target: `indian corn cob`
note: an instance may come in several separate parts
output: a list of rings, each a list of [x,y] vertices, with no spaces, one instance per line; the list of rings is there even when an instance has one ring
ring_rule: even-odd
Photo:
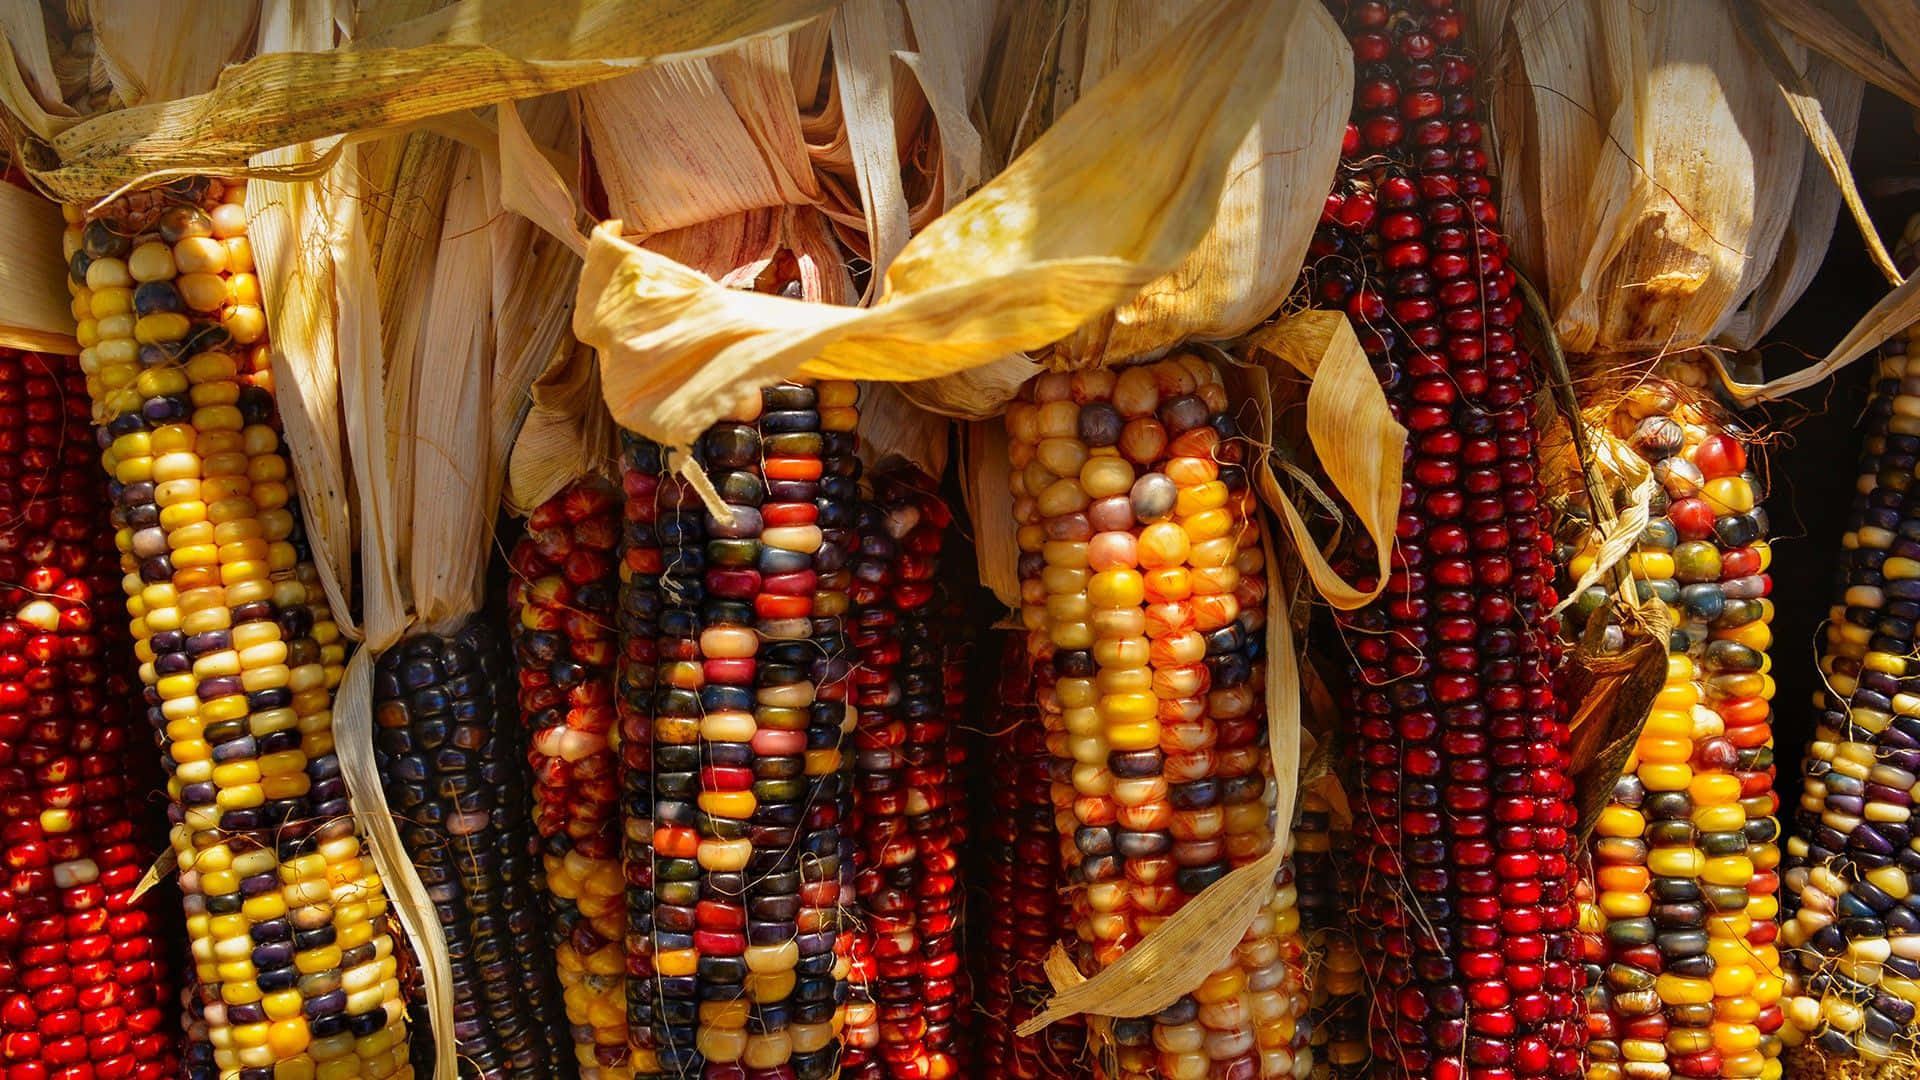
[[[831,1076],[839,1050],[835,1027],[849,961],[836,940],[842,889],[838,816],[846,659],[836,653],[845,603],[843,570],[850,553],[825,535],[851,524],[851,460],[827,470],[827,455],[851,459],[854,391],[847,382],[769,387],[754,415],[727,418],[703,434],[695,455],[729,512],[723,517],[705,510],[691,486],[677,477],[658,488],[661,557],[658,671],[651,735],[651,960],[658,997],[653,1028],[662,1071],[720,1077],[774,1072],[808,1080]]]
[[[381,653],[374,674],[375,748],[388,800],[446,939],[451,966],[455,1041],[462,1069],[487,1080],[560,1076],[551,955],[541,946],[534,900],[537,865],[518,744],[517,715],[507,706],[507,669],[501,641],[484,615],[477,615],[452,635],[416,632]]]
[[[1378,601],[1338,617],[1356,667],[1351,697],[1361,778],[1354,807],[1363,877],[1356,913],[1371,985],[1375,1068],[1394,1077],[1576,1077],[1582,1072],[1580,979],[1572,885],[1574,811],[1566,750],[1566,715],[1553,690],[1551,543],[1538,479],[1531,362],[1513,333],[1521,309],[1501,236],[1473,85],[1474,67],[1460,40],[1463,19],[1450,0],[1363,0],[1335,5],[1354,49],[1356,92],[1341,165],[1310,251],[1307,277],[1313,303],[1346,311],[1409,439],[1391,573]],[[1356,543],[1349,572],[1368,573],[1376,553]]]
[[[1883,346],[1866,423],[1859,475],[1819,663],[1825,687],[1815,694],[1817,725],[1802,766],[1804,786],[1787,844],[1786,917],[1781,933],[1789,958],[1790,985],[1786,1000],[1789,1073],[1795,1076],[1885,1078],[1911,1075],[1916,1046],[1915,1010],[1920,1000],[1920,854],[1913,840],[1910,806],[1920,789],[1920,700],[1913,693],[1915,620],[1920,617],[1920,496],[1913,493],[1920,460],[1920,328],[1910,328]],[[1909,268],[1920,219],[1910,220],[1900,255]]]
[[[985,947],[974,951],[981,1008],[977,1038],[977,1064],[982,1080],[1069,1080],[1084,1068],[1087,1035],[1077,1016],[1029,1036],[1016,1035],[1016,1028],[1040,1011],[1052,990],[1043,965],[1053,946],[1071,926],[1071,913],[1060,868],[1060,836],[1056,833],[1046,739],[1034,707],[1032,670],[1026,662],[1026,642],[1018,635],[1006,635],[993,709],[989,716],[989,749],[982,757],[991,801],[984,817],[987,855],[983,868],[987,897]]]
[[[691,601],[674,602],[674,615],[665,615],[670,599],[699,596],[699,554],[681,554],[688,511],[697,511],[697,498],[683,482],[663,480],[659,445],[624,431],[620,436],[620,484],[624,498],[620,520],[614,687],[614,777],[620,800],[620,845],[626,925],[626,1031],[633,1076],[657,1076],[663,1068],[659,1050],[676,1046],[666,1024],[692,1024],[698,1004],[691,994],[676,994],[669,1004],[653,962],[657,846],[671,854],[686,832],[658,833],[655,812],[655,712],[697,705],[668,682],[660,682],[662,656],[688,649],[663,635],[670,630],[691,639]],[[674,552],[674,565],[666,565],[667,552]],[[661,539],[675,536],[670,549]]]
[[[1769,563],[1765,518],[1740,436],[1663,379],[1651,377],[1629,390],[1609,418],[1612,434],[1646,461],[1659,487],[1650,520],[1627,561],[1638,589],[1669,606],[1672,622],[1666,678],[1626,768],[1598,822],[1592,844],[1595,942],[1589,944],[1589,1080],[1679,1077],[1778,1077],[1781,975],[1777,946],[1778,828],[1772,782]],[[1568,521],[1569,579],[1579,579],[1596,557],[1597,541],[1577,515]],[[1575,599],[1570,635],[1605,608],[1607,589],[1597,585]],[[1617,628],[1609,625],[1610,645],[1625,644]]]
[[[956,813],[948,801],[951,781],[948,674],[964,675],[964,663],[947,650],[950,626],[936,579],[944,531],[951,515],[923,476],[892,472],[874,478],[875,499],[862,505],[859,550],[853,566],[853,703],[857,716],[853,737],[856,798],[849,832],[855,839],[856,888],[874,1017],[872,1046],[850,1046],[842,1075],[887,1077],[903,1080],[946,1080],[957,1075],[954,1017],[959,991]]]
[[[1263,697],[1266,569],[1244,457],[1219,373],[1198,357],[1183,355],[1123,369],[1044,374],[1030,381],[1007,410],[1023,609],[1041,709],[1055,766],[1054,797],[1084,968],[1105,967],[1233,867],[1261,857],[1273,840]],[[1125,1077],[1286,1076],[1294,1071],[1293,1022],[1282,989],[1286,974],[1270,918],[1263,914],[1232,961],[1155,1017],[1115,1020],[1112,1076]]]
[[[1361,955],[1349,919],[1349,905],[1355,886],[1352,833],[1334,828],[1331,805],[1314,789],[1302,788],[1300,817],[1294,828],[1295,864],[1302,926],[1310,953],[1308,983],[1312,993],[1309,1023],[1314,1060],[1311,1076],[1317,1080],[1348,1080],[1363,1076],[1370,1057]]]
[[[611,486],[589,479],[564,490],[535,509],[512,555],[508,598],[523,723],[530,733],[527,756],[533,775],[534,825],[540,838],[555,963],[581,1080],[627,1080],[629,1069],[626,966],[627,908],[621,854],[620,796],[616,746],[615,674],[619,644],[616,620],[621,499]]]
[[[117,200],[91,218],[69,207],[66,247],[85,376],[108,472],[135,650],[153,724],[161,732],[179,877],[209,1043],[221,1076],[248,1080],[308,1076],[409,1077],[405,1016],[383,890],[355,832],[332,742],[331,699],[342,661],[330,624],[317,624],[290,538],[296,530],[270,390],[258,377],[266,368],[266,328],[246,235],[243,184],[188,178]]]
[[[132,708],[132,658],[113,609],[119,556],[106,523],[109,502],[94,457],[85,381],[73,358],[0,351],[0,647],[0,1076],[167,1079],[178,1075],[180,1037],[158,893],[134,900],[131,892],[154,857],[159,832],[143,823],[148,792],[158,778]]]

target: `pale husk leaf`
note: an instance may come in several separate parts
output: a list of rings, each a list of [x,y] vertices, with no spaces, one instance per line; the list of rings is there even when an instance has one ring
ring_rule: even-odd
[[[1506,220],[1518,263],[1538,271],[1561,341],[1569,353],[1649,352],[1707,342],[1766,280],[1793,216],[1808,144],[1764,60],[1742,41],[1728,0],[1708,0],[1686,5],[1621,5],[1605,0],[1512,0],[1503,26],[1500,55],[1515,67],[1497,79],[1500,154],[1506,186]],[[1827,114],[1836,127],[1848,122],[1835,118],[1847,95],[1836,95]],[[1754,337],[1769,328],[1751,319],[1741,333]],[[1772,311],[1791,299],[1782,288],[1769,300]],[[1804,65],[1804,52],[1793,46],[1789,58]]]
[[[411,599],[417,622],[446,633],[483,606],[498,488],[492,424],[480,421],[490,415],[495,340],[492,322],[494,265],[487,223],[492,214],[477,154],[462,148],[456,161],[430,287],[423,348],[414,366],[414,422],[410,447],[412,476]]]
[[[223,66],[244,58],[254,41],[260,0],[196,0],[186,18],[180,9],[146,0],[86,0],[88,20],[94,34],[95,54],[107,70],[118,100],[126,105],[168,100],[210,90]]]
[[[1017,563],[1017,524],[1008,492],[1011,479],[1008,436],[1003,423],[997,420],[965,422],[961,431],[959,474],[964,503],[974,528],[974,543],[979,581],[1007,607],[1017,611],[1022,602]]]
[[[1021,1035],[1032,1034],[1059,1020],[1081,1013],[1110,1017],[1135,1017],[1156,1013],[1192,991],[1230,959],[1251,922],[1273,894],[1274,879],[1289,851],[1301,760],[1301,686],[1287,591],[1271,572],[1267,599],[1266,716],[1276,793],[1273,846],[1259,858],[1237,868],[1201,892],[1117,960],[1092,977],[1083,979],[1071,962],[1049,962],[1047,969],[1056,991],[1043,1010],[1018,1028]],[[1268,568],[1277,568],[1275,544],[1264,519],[1260,531]],[[1064,952],[1056,944],[1053,956],[1064,961]]]
[[[1834,15],[1826,5],[1810,0],[1757,0],[1779,29],[1792,34],[1809,47],[1832,59],[1863,80],[1886,91],[1920,109],[1920,79],[1916,79],[1912,69],[1905,68]]]
[[[64,286],[65,269],[59,261],[64,223],[59,207],[12,183],[0,182],[0,235],[5,237],[11,257],[0,258],[0,347],[73,355],[79,352],[70,298]]]
[[[0,78],[9,83],[0,93],[10,100],[16,95],[39,105],[38,116],[46,118],[47,129],[34,129],[44,137],[52,137],[52,127],[77,115],[63,97],[61,83],[55,67],[53,44],[45,22],[45,11],[36,0],[0,0],[0,32],[13,47],[15,64],[10,68],[0,64]]]
[[[616,420],[670,446],[685,447],[697,433],[773,381],[793,376],[911,380],[948,374],[1054,341],[1175,266],[1210,228],[1230,159],[1283,77],[1303,70],[1290,59],[1316,43],[1285,39],[1304,0],[1274,0],[1255,4],[1212,3],[1175,29],[1157,49],[1132,56],[994,180],[914,237],[889,268],[881,300],[870,310],[847,310],[725,290],[688,268],[619,240],[617,224],[594,231],[574,323],[577,336],[601,350],[604,390]],[[1148,129],[1165,137],[1144,155],[1134,133]]]
[[[903,459],[928,476],[937,478],[943,476],[948,457],[951,420],[922,410],[906,397],[898,384],[874,382],[863,386],[859,408],[858,434],[860,457],[871,467],[891,457]]]
[[[1807,288],[1825,260],[1843,195],[1821,156],[1810,154],[1805,160],[1789,223],[1769,272],[1739,310],[1731,314],[1715,334],[1715,340],[1737,349],[1751,349],[1784,314]],[[1851,151],[1858,128],[1858,115],[1865,84],[1831,60],[1810,56],[1805,79],[1816,95],[1841,154]]]
[[[737,0],[692,4],[590,0],[558,7],[507,0],[463,0],[441,10],[329,51],[267,53],[222,72],[214,89],[200,95],[113,111],[81,123],[47,113],[26,89],[10,49],[0,49],[0,98],[30,138],[22,161],[32,177],[54,196],[70,201],[92,200],[168,169],[222,175],[245,175],[248,159],[261,152],[342,133],[377,134],[438,114],[582,86],[658,61],[713,53],[750,39],[776,34],[832,8],[834,0]]]

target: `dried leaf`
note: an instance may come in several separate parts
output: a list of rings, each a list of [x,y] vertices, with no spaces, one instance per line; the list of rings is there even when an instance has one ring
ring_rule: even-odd
[[[1631,634],[1625,651],[1602,655],[1596,645],[1607,620],[1591,619],[1590,632],[1564,664],[1567,682],[1563,699],[1572,703],[1569,751],[1579,813],[1579,835],[1583,842],[1590,834],[1632,752],[1666,676],[1668,659],[1664,626]]]
[[[1833,14],[1826,5],[1807,0],[1757,0],[1776,25],[1797,38],[1809,47],[1829,57],[1863,80],[1892,94],[1916,108],[1920,108],[1920,81],[1911,70],[1890,59],[1873,43],[1863,38]]]
[[[1279,358],[1312,379],[1307,398],[1307,430],[1320,465],[1357,514],[1377,553],[1373,588],[1356,588],[1341,578],[1319,552],[1306,525],[1265,460],[1258,474],[1262,497],[1284,520],[1317,591],[1334,607],[1350,611],[1371,602],[1385,586],[1398,514],[1406,430],[1393,419],[1382,389],[1358,343],[1348,319],[1342,313],[1312,310],[1299,313],[1261,329],[1246,340],[1252,356]],[[1261,407],[1270,429],[1265,441],[1272,446],[1270,401]],[[1269,395],[1264,385],[1253,388],[1256,401]]]
[[[913,238],[888,270],[881,301],[869,310],[841,309],[728,290],[678,264],[619,240],[616,227],[602,225],[591,240],[575,324],[576,334],[600,350],[607,403],[618,421],[669,446],[684,447],[704,428],[774,381],[795,375],[897,381],[947,375],[1054,341],[1176,265],[1210,227],[1229,159],[1281,80],[1299,76],[1298,55],[1315,44],[1285,38],[1305,0],[1236,4],[1215,0],[1166,38],[1163,49],[1134,55],[992,182]],[[1115,131],[1162,132],[1152,151]]]
[[[86,0],[88,20],[94,35],[96,56],[105,66],[119,101],[127,105],[168,100],[209,90],[223,67],[244,57],[253,43],[260,0],[197,0],[186,18],[182,11],[145,0]]]
[[[924,411],[908,399],[895,383],[868,383],[862,390],[858,430],[860,456],[872,467],[892,456],[903,459],[928,476],[937,478],[944,475],[952,426],[950,419]]]
[[[0,236],[5,236],[11,257],[0,258],[0,347],[70,355],[79,353],[71,300],[64,285],[65,269],[58,260],[65,226],[60,207],[12,184],[0,180]]]
[[[222,72],[214,89],[205,94],[109,112],[81,123],[48,114],[29,93],[10,49],[0,49],[0,94],[23,141],[22,163],[35,181],[66,202],[93,199],[169,170],[227,176],[246,174],[248,159],[263,152],[344,133],[376,135],[434,115],[577,87],[618,76],[650,63],[723,51],[742,41],[782,32],[833,7],[832,0],[738,0],[692,4],[591,0],[559,7],[501,0],[463,0],[440,11],[326,52],[269,52]]]
[[[1021,591],[1017,565],[1017,523],[1013,514],[1010,492],[1011,472],[1008,434],[999,420],[965,422],[962,431],[959,477],[965,505],[974,529],[974,546],[980,583],[993,592],[1002,604],[1017,611],[1021,604]]]
[[[1895,334],[1920,321],[1920,275],[1913,275],[1883,298],[1816,364],[1763,384],[1743,383],[1734,378],[1722,356],[1710,354],[1720,379],[1736,401],[1743,405],[1778,399],[1821,382],[1834,372],[1871,352]]]
[[[1494,52],[1509,66],[1496,87],[1496,114],[1509,119],[1497,133],[1515,263],[1533,271],[1553,310],[1555,330],[1569,354],[1645,353],[1706,343],[1762,286],[1792,222],[1808,143],[1765,61],[1740,39],[1731,0],[1699,0],[1695,4],[1622,5],[1609,0],[1512,0]],[[1804,49],[1796,43],[1784,51],[1793,66],[1804,65]],[[1756,337],[1768,328],[1749,318],[1741,333]],[[1851,122],[1828,110],[1825,118],[1836,130]],[[1841,93],[1822,106],[1847,107],[1851,97]],[[1776,291],[1769,308],[1776,312],[1787,297]]]

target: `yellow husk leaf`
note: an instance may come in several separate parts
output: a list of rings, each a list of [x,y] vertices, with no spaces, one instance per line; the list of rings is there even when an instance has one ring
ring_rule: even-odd
[[[943,477],[948,457],[951,423],[947,418],[935,416],[919,408],[906,398],[897,384],[874,382],[863,386],[859,406],[858,434],[860,456],[871,468],[891,457],[903,459],[930,477]]]
[[[79,352],[70,300],[64,287],[65,269],[59,262],[64,226],[59,206],[13,184],[0,181],[0,235],[5,237],[11,257],[0,258],[0,347],[73,355]]]
[[[1218,341],[1238,337],[1270,316],[1291,291],[1337,163],[1351,95],[1352,59],[1335,22],[1319,4],[1293,8],[1286,33],[1290,49],[1285,89],[1270,96],[1261,115],[1233,155],[1212,226],[1183,261],[1105,317],[1091,321],[1055,346],[1055,353],[1073,366],[1155,354],[1187,338]],[[1189,0],[1093,0],[1087,4],[1084,49],[1079,57],[1062,56],[1063,78],[1068,86],[1091,87],[1199,5]]]
[[[166,171],[242,176],[256,154],[343,133],[365,138],[440,114],[563,90],[618,76],[655,61],[719,52],[743,41],[782,32],[833,7],[833,0],[739,0],[694,4],[592,0],[558,6],[503,0],[464,0],[447,8],[328,51],[267,53],[222,72],[214,89],[204,94],[110,112],[83,122],[48,113],[28,90],[10,49],[0,49],[0,101],[7,105],[28,173],[51,194],[66,201],[87,201]]]
[[[729,290],[675,262],[620,240],[618,223],[600,226],[591,238],[575,321],[576,336],[600,349],[604,392],[617,421],[669,446],[682,447],[765,385],[794,375],[897,381],[948,375],[1056,340],[1177,265],[1210,228],[1232,155],[1279,86],[1300,77],[1300,57],[1323,44],[1290,33],[1306,0],[1235,3],[1215,0],[1183,23],[1156,48],[1128,59],[1000,175],[913,238],[890,267],[880,299],[872,309],[842,309]],[[1152,153],[1141,153],[1140,130],[1160,133]]]
[[[1810,48],[1832,59],[1863,80],[1891,93],[1915,107],[1920,109],[1920,79],[1916,79],[1912,71],[1884,54],[1875,43],[1865,40],[1831,12],[1827,6],[1814,0],[1757,0],[1758,6],[1766,12],[1779,29],[1792,34]]]
[[[1517,264],[1529,268],[1549,302],[1555,331],[1569,354],[1648,353],[1709,342],[1757,291],[1768,306],[1737,326],[1740,339],[1755,340],[1804,285],[1799,258],[1789,260],[1779,284],[1767,284],[1789,227],[1810,148],[1765,61],[1740,37],[1730,0],[1700,0],[1687,4],[1632,5],[1605,0],[1515,0],[1481,15],[1482,40],[1496,41],[1505,67],[1494,80],[1506,223]],[[1834,128],[1848,127],[1858,99],[1836,89],[1846,77],[1821,75],[1815,85],[1835,94],[1822,108]],[[1804,67],[1805,49],[1789,45],[1789,60]],[[1812,245],[1814,237],[1796,233],[1796,244]]]
[[[1287,592],[1275,575],[1269,582],[1267,619],[1266,716],[1275,781],[1274,836],[1272,847],[1257,860],[1237,868],[1199,894],[1116,961],[1092,977],[1084,979],[1057,944],[1047,969],[1056,991],[1044,1010],[1020,1026],[1019,1034],[1030,1035],[1059,1020],[1081,1013],[1110,1017],[1137,1017],[1158,1012],[1195,988],[1230,959],[1251,922],[1273,893],[1274,878],[1289,850],[1301,759],[1301,684]],[[1276,567],[1275,546],[1263,520],[1261,534],[1268,567]]]

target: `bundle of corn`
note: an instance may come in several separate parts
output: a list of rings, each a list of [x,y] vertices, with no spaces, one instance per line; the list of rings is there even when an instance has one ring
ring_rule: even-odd
[[[1029,382],[1007,412],[1024,624],[1053,766],[1054,799],[1084,970],[1104,968],[1233,867],[1259,859],[1272,845],[1263,700],[1266,570],[1245,458],[1219,373],[1204,360],[1185,354],[1132,368],[1045,374]],[[1282,1076],[1294,1073],[1292,1012],[1281,991],[1284,973],[1272,918],[1261,917],[1229,963],[1154,1017],[1115,1020],[1113,1074],[1127,1077]]]
[[[841,883],[838,817],[846,657],[838,655],[850,555],[844,534],[852,519],[854,386],[824,382],[816,387],[788,384],[764,390],[758,410],[711,427],[700,441],[695,457],[727,512],[704,507],[694,485],[678,474],[653,489],[658,511],[651,531],[659,546],[657,667],[647,780],[626,779],[630,842],[638,834],[633,815],[650,825],[647,871],[636,873],[637,846],[629,844],[629,879],[650,886],[630,892],[629,901],[651,900],[648,911],[631,910],[632,928],[650,940],[630,941],[629,978],[651,988],[651,1029],[660,1070],[683,1075],[698,1070],[785,1070],[800,1080],[830,1077],[838,1054],[837,1011],[850,961],[837,943]],[[637,476],[661,474],[658,448],[630,438],[625,459],[630,500],[649,486]],[[642,575],[630,574],[623,587],[623,656],[636,656],[636,604],[626,598]],[[641,763],[638,754],[622,753],[628,774]]]
[[[1818,723],[1803,766],[1804,788],[1787,843],[1786,918],[1780,935],[1788,950],[1787,1059],[1794,1076],[1884,1078],[1909,1075],[1920,1050],[1914,1039],[1915,1008],[1920,1006],[1920,899],[1909,815],[1920,759],[1920,705],[1904,687],[1913,667],[1914,618],[1920,615],[1920,546],[1920,503],[1909,494],[1920,453],[1920,326],[1883,345],[1866,421],[1856,495],[1842,542],[1836,593],[1819,662],[1824,689],[1815,694]],[[1911,270],[1920,217],[1909,221],[1899,258]]]
[[[388,801],[447,939],[456,1003],[455,1039],[462,1064],[485,1078],[559,1076],[552,965],[538,941],[534,896],[538,862],[530,828],[530,805],[517,746],[517,716],[500,705],[507,700],[506,663],[499,637],[477,618],[454,635],[416,633],[380,654],[374,676],[375,747]]]
[[[1678,384],[1648,377],[1622,396],[1607,420],[1610,435],[1643,459],[1659,489],[1627,565],[1639,591],[1667,605],[1671,622],[1666,679],[1609,803],[1598,817],[1593,844],[1595,910],[1585,917],[1599,937],[1589,947],[1589,1051],[1595,1080],[1621,1080],[1627,1076],[1753,1077],[1778,1075],[1781,975],[1776,932],[1779,851],[1769,706],[1770,585],[1767,521],[1740,434]],[[1570,582],[1581,580],[1600,552],[1591,512],[1576,495],[1561,526]],[[1589,621],[1610,611],[1608,588],[1592,584],[1574,598],[1569,633],[1585,632]],[[1625,646],[1624,632],[1609,624],[1601,647],[1611,651]]]
[[[251,377],[266,368],[266,329],[237,184],[191,178],[114,201],[90,218],[71,208],[66,246],[85,372],[109,475],[136,651],[154,724],[162,732],[176,856],[208,1034],[219,1070],[354,1071],[363,1076],[410,1076],[404,1013],[381,885],[356,836],[332,739],[331,689],[340,682],[341,650],[325,648],[334,629],[315,620],[316,589],[299,575],[286,460],[280,452],[272,394]]]
[[[1362,783],[1355,809],[1362,879],[1356,917],[1372,988],[1373,1056],[1389,1076],[1574,1077],[1582,1072],[1579,985],[1572,886],[1574,809],[1566,754],[1567,716],[1552,687],[1552,571],[1530,401],[1535,377],[1513,330],[1521,310],[1501,239],[1474,92],[1475,63],[1461,48],[1461,17],[1448,0],[1371,0],[1347,5],[1344,20],[1355,54],[1357,90],[1340,171],[1312,248],[1308,279],[1315,304],[1347,311],[1395,413],[1411,436],[1392,569],[1382,599],[1338,619],[1356,663],[1351,698]],[[1370,569],[1375,552],[1362,549],[1352,564]]]
[[[166,939],[169,935],[155,893],[136,899],[132,893],[160,841],[145,805],[158,777],[147,751],[143,719],[133,714],[132,659],[114,611],[118,557],[106,520],[109,503],[93,455],[86,387],[77,364],[69,357],[0,351],[0,625],[0,917],[0,1075],[29,1077],[114,1077],[153,1080],[178,1075],[180,1039]]]
[[[862,505],[852,593],[854,803],[848,831],[853,836],[862,961],[874,1017],[867,1046],[850,1046],[842,1075],[946,1080],[959,1075],[954,1021],[959,1002],[957,847],[963,818],[950,798],[956,770],[949,756],[951,696],[964,703],[964,685],[950,687],[950,679],[964,679],[964,656],[950,655],[953,622],[936,581],[944,533],[952,517],[926,478],[913,471],[894,471],[873,478],[874,498]]]
[[[982,762],[991,801],[985,819],[986,854],[982,863],[987,897],[985,948],[973,950],[982,1017],[976,1041],[976,1064],[985,1080],[1063,1080],[1080,1074],[1086,1050],[1085,1024],[1076,1016],[1031,1036],[1017,1035],[1018,1026],[1039,1012],[1052,988],[1043,966],[1056,941],[1072,930],[1072,913],[1060,870],[1061,836],[1056,830],[1047,740],[1034,707],[1033,670],[1027,662],[1027,643],[1020,635],[1006,635],[989,724],[989,747]]]
[[[1308,981],[1312,996],[1308,1024],[1314,1056],[1313,1080],[1345,1080],[1363,1075],[1369,1056],[1366,1007],[1363,1001],[1362,960],[1348,919],[1348,898],[1354,895],[1353,837],[1350,832],[1334,830],[1330,804],[1311,788],[1303,790],[1300,815],[1294,829],[1295,865],[1302,927],[1311,956]]]
[[[532,770],[535,829],[539,836],[551,926],[548,933],[582,1080],[625,1080],[629,1058],[626,981],[626,908],[621,857],[614,678],[618,644],[616,627],[619,496],[610,486],[590,480],[571,487],[534,510],[511,558],[508,597],[523,724],[529,735],[527,758]]]

